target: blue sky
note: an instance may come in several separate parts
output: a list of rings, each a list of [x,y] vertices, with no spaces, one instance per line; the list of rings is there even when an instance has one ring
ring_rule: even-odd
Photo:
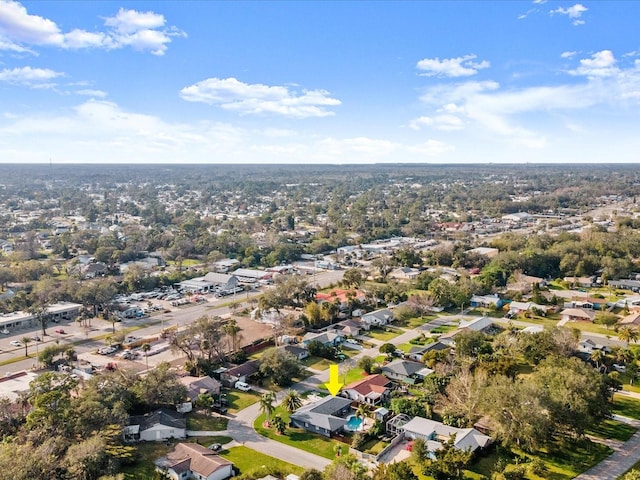
[[[111,163],[155,162],[188,163],[493,163],[640,162],[640,38],[637,33],[640,2],[622,1],[391,1],[232,1],[30,1],[0,0],[0,162]]]

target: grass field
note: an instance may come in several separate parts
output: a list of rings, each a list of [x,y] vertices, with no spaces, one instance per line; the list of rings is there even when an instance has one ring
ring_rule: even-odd
[[[400,329],[392,328],[388,328],[384,329],[380,328],[372,329],[367,333],[370,337],[380,341],[386,342],[398,336],[404,332]]]
[[[249,475],[253,478],[260,478],[272,474],[280,475],[283,477],[292,473],[297,475],[301,475],[304,469],[281,460],[256,451],[244,446],[238,446],[221,452],[220,455],[233,463],[242,475]]]
[[[637,430],[633,426],[617,421],[608,419],[603,421],[597,426],[586,431],[586,433],[600,438],[618,440],[623,442],[629,440]]]
[[[317,370],[326,370],[330,365],[336,362],[331,360],[325,359],[320,357],[310,356],[300,362],[305,366]]]
[[[226,395],[229,406],[228,411],[231,413],[236,413],[241,410],[259,401],[260,396],[256,393],[252,392],[243,392],[236,390],[229,390]]]
[[[187,416],[187,429],[197,431],[215,431],[226,430],[228,423],[228,419],[226,418],[213,415],[208,415],[204,413],[196,412],[198,413],[192,413]]]
[[[640,400],[630,397],[624,396],[620,394],[614,394],[614,399],[612,409],[613,413],[623,416],[640,420]]]

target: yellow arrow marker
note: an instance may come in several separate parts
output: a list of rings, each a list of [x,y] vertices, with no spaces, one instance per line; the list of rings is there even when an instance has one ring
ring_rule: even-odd
[[[336,396],[339,392],[343,385],[343,383],[339,383],[339,369],[338,365],[330,365],[330,375],[329,382],[325,384],[332,396]]]

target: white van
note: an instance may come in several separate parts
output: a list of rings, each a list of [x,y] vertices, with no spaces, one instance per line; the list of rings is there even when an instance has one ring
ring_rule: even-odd
[[[246,392],[250,390],[252,390],[251,389],[250,385],[246,383],[241,381],[237,381],[235,384],[235,388],[242,391]]]

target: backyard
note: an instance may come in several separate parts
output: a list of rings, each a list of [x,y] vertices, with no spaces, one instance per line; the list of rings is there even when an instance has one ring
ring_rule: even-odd
[[[252,392],[244,392],[237,390],[227,390],[226,396],[228,403],[228,411],[231,413],[236,413],[241,410],[259,401],[260,396],[256,393]]]

